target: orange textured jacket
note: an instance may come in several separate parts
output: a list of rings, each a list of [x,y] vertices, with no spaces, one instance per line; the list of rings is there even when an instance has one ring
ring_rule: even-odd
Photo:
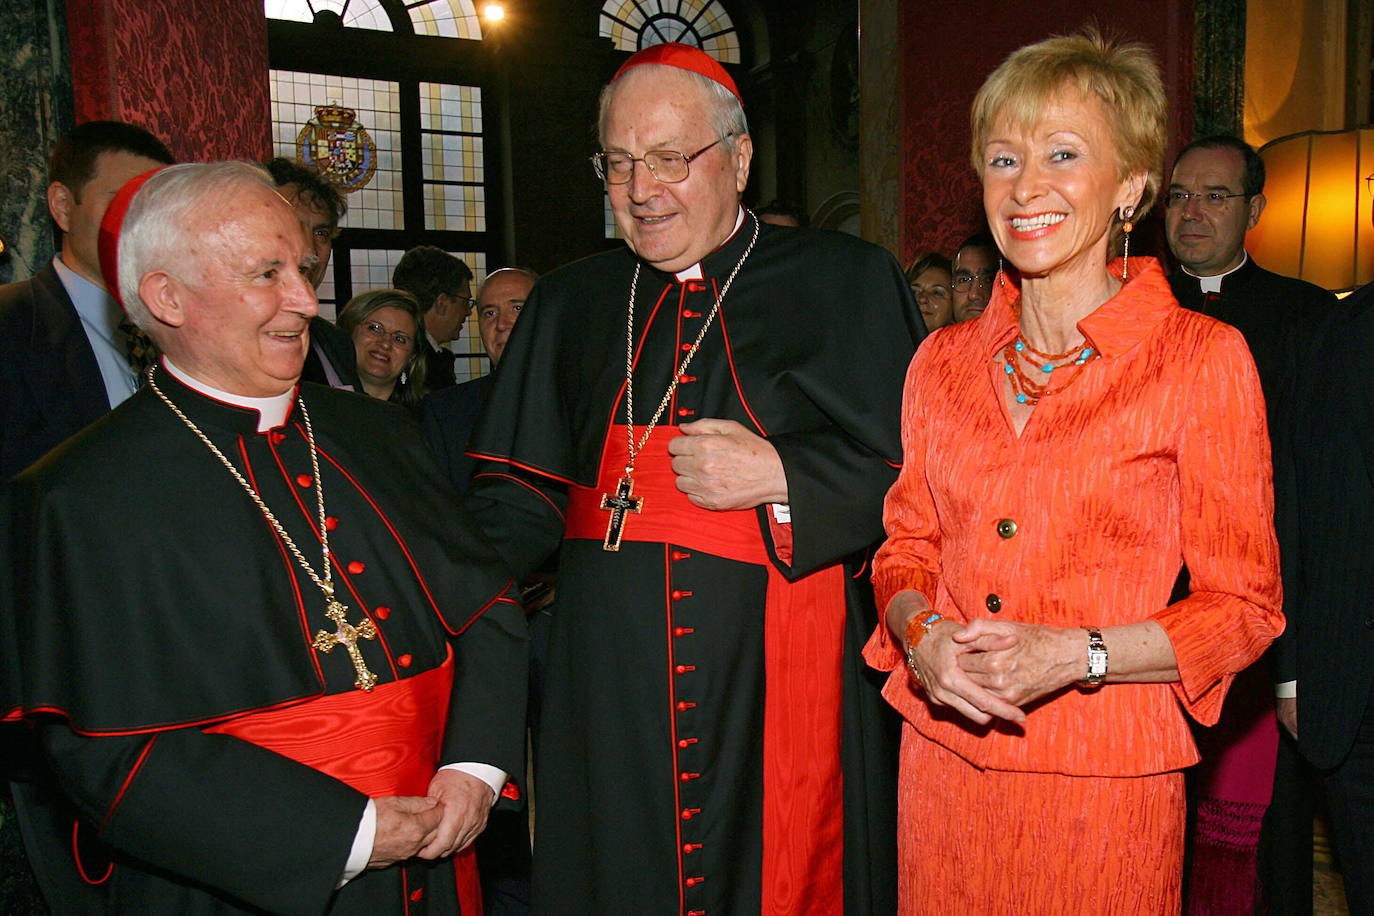
[[[963,621],[981,616],[1058,626],[1109,626],[1154,619],[1165,629],[1177,654],[1180,684],[1108,684],[1097,690],[1067,689],[1028,706],[1024,730],[1007,722],[982,728],[943,707],[931,707],[909,682],[899,645],[881,623],[864,651],[871,666],[891,672],[883,695],[917,730],[979,767],[1076,775],[1134,776],[1177,770],[1198,760],[1183,710],[1204,724],[1215,724],[1232,676],[1257,658],[1283,627],[1270,454],[1261,389],[1249,352],[1238,330],[1177,305],[1157,261],[1140,258],[1129,284],[1077,326],[1102,357],[1084,365],[1080,379],[1039,403],[1018,439],[1004,403],[1004,370],[997,355],[1018,333],[1013,310],[1020,288],[1003,277],[983,317],[938,331],[918,350],[906,378],[903,411],[904,465],[884,504],[888,539],[874,560],[874,582],[880,609],[901,590],[916,589],[946,618]],[[1181,564],[1187,561],[1193,590],[1183,601],[1166,605]],[[998,534],[1002,519],[1015,521],[1014,535]]]

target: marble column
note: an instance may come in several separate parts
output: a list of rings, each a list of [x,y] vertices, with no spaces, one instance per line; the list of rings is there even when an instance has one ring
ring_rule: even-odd
[[[64,3],[60,0],[11,0],[6,4],[4,28],[0,28],[0,59],[4,59],[8,78],[0,82],[0,238],[6,249],[0,253],[0,284],[27,279],[54,255],[54,239],[46,204],[47,169],[46,156],[51,145],[72,123],[72,91],[69,73]]]

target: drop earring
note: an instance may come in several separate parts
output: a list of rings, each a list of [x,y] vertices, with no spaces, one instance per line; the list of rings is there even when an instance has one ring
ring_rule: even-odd
[[[1134,212],[1134,207],[1123,207],[1120,211],[1120,215],[1123,221],[1122,228],[1124,234],[1121,279],[1126,282],[1128,275],[1129,253],[1130,237],[1135,227],[1131,219]]]

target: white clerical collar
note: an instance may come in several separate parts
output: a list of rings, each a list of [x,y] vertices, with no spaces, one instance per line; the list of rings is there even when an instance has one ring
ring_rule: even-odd
[[[445,350],[449,348],[449,344],[445,343],[440,343],[426,328],[425,333],[428,342],[432,349],[435,351]]]
[[[1243,251],[1242,260],[1233,268],[1221,274],[1206,277],[1200,276],[1190,271],[1186,267],[1182,267],[1184,273],[1198,279],[1203,293],[1220,292],[1224,278],[1237,271],[1248,262],[1248,251]]]
[[[264,432],[284,424],[294,401],[295,385],[277,396],[261,397],[250,397],[222,391],[194,378],[178,367],[165,354],[162,359],[163,367],[182,384],[208,397],[236,406],[257,411],[259,415],[257,431]]]
[[[691,280],[702,280],[704,275],[700,261],[676,273],[675,278],[680,282],[685,282]],[[741,205],[737,213],[737,217],[731,232],[727,237],[727,241],[739,230],[744,220],[745,212]]]

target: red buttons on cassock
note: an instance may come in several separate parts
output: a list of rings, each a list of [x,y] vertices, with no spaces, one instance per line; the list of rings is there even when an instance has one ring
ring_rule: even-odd
[[[689,351],[693,348],[691,344],[683,343],[680,348],[683,352]]]
[[[332,531],[338,527],[339,519],[336,517],[328,516],[325,521],[325,526],[327,530]]]
[[[347,565],[347,570],[350,574],[357,575],[362,573],[366,568],[364,563],[360,561],[352,561]]]
[[[707,290],[706,284],[701,282],[691,281],[688,284],[688,290],[692,292],[703,292]]]
[[[380,620],[386,620],[389,616],[391,612],[391,608],[384,606],[378,606],[373,611],[373,616]]]
[[[678,675],[696,671],[696,666],[680,664],[674,667],[674,670]]]
[[[683,317],[690,319],[695,318],[699,318],[703,315],[701,312],[690,309],[684,309],[683,313]]]
[[[409,667],[413,661],[413,656],[410,654],[403,654],[397,659],[397,663],[404,668]]]
[[[678,711],[685,711],[696,707],[698,705],[693,702],[683,701],[679,701],[675,704]]]
[[[685,748],[693,744],[697,743],[699,739],[695,738],[682,738],[677,743],[679,748]]]
[[[674,630],[674,637],[680,637],[692,634],[695,632],[694,628],[686,627],[676,627]]]
[[[695,413],[696,411],[686,408],[678,408],[676,412],[679,417],[684,417],[689,416]]]
[[[410,893],[410,899],[415,902],[419,902],[424,896],[424,888],[419,888]]]
[[[698,808],[687,808],[682,810],[681,815],[682,820],[686,821],[691,819],[702,810]]]
[[[670,556],[673,561],[680,561],[688,558],[692,555],[688,552],[679,550],[673,550]]]
[[[687,843],[683,845],[682,849],[685,854],[690,854],[702,848],[702,844]]]
[[[694,887],[704,882],[705,878],[701,876],[693,876],[685,879],[685,884],[689,887]]]
[[[692,591],[684,590],[673,590],[670,594],[672,600],[676,601],[686,597],[690,597],[694,594]]]
[[[688,782],[700,778],[701,774],[694,772],[684,772],[680,774],[680,780],[683,782]]]
[[[697,377],[692,375],[680,374],[679,377],[679,382],[684,384],[691,383],[697,381]]]
[[[692,910],[687,912],[686,916],[707,916],[707,910]]]
[[[305,474],[301,474],[296,477],[296,481],[300,487],[307,488],[311,486],[313,482],[311,475]]]
[[[285,435],[278,430],[272,430],[269,434],[269,440],[274,445],[279,444],[284,441]]]

